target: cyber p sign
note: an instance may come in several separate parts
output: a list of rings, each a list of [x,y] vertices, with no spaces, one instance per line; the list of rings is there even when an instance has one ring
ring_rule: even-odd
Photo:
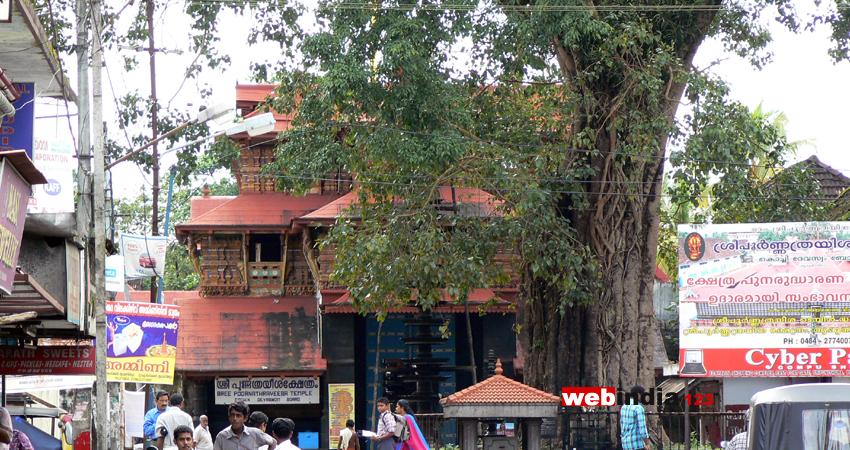
[[[22,176],[15,169],[8,158],[2,158],[0,165],[0,213],[0,290],[7,294],[12,294],[15,272],[20,248],[20,244],[26,216],[26,206],[30,190],[30,186]]]

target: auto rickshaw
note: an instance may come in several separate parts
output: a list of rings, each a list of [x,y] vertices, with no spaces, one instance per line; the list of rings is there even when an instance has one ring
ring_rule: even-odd
[[[850,383],[812,383],[783,386],[758,392],[751,398],[748,441],[748,449],[753,450],[850,450]]]

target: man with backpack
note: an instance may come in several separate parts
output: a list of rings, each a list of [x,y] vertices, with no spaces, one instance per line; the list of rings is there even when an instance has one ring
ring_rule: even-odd
[[[390,410],[389,400],[385,397],[380,397],[377,401],[377,407],[380,414],[377,429],[376,436],[371,437],[371,440],[378,441],[377,450],[394,450],[396,446],[395,432],[396,420]]]

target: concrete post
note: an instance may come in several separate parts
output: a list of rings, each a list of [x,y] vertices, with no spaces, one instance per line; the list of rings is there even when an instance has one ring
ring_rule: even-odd
[[[523,420],[526,422],[527,438],[528,447],[523,450],[541,450],[541,433],[542,419],[532,418],[528,418]]]
[[[460,421],[461,427],[462,439],[460,443],[460,450],[476,450],[477,446],[477,419],[463,419]]]

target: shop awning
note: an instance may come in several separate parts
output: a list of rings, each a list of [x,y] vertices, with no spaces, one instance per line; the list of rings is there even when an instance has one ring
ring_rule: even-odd
[[[669,393],[678,394],[684,390],[686,385],[691,386],[695,384],[699,380],[695,378],[689,378],[671,377],[659,384],[655,390],[660,391],[666,394]]]
[[[40,315],[65,315],[65,308],[60,304],[43,288],[37,283],[33,277],[19,270],[15,275],[13,290],[11,295],[0,295],[0,314],[10,314],[34,311]]]

